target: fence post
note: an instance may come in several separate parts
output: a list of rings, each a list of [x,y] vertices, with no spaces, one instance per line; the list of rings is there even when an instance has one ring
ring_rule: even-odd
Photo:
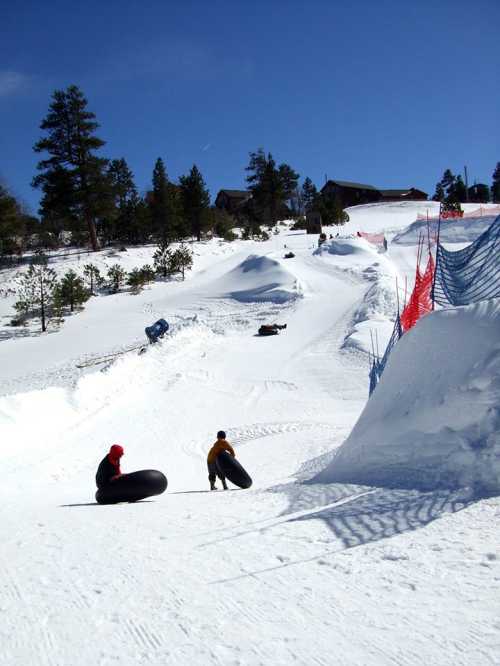
[[[431,293],[432,307],[432,311],[436,310],[435,309],[435,287],[437,275],[438,266],[439,258],[440,234],[441,218],[441,208],[442,204],[440,203],[438,222],[438,228],[436,242],[436,257],[434,271],[433,281]]]

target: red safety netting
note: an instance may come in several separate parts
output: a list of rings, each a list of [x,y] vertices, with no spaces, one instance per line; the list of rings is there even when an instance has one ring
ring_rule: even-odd
[[[497,216],[500,212],[500,205],[489,205],[486,207],[481,206],[474,210],[464,213],[460,216],[464,219],[475,219],[483,217]],[[417,220],[424,220],[433,221],[439,219],[439,215],[433,215],[418,213],[417,216]],[[452,215],[442,213],[441,218],[444,219],[447,217],[455,217]]]
[[[420,318],[432,310],[432,300],[431,296],[435,266],[432,254],[429,251],[429,255],[426,268],[422,275],[420,271],[420,264],[422,244],[420,244],[417,261],[415,285],[409,300],[404,309],[401,316],[401,323],[404,333],[412,328]]]

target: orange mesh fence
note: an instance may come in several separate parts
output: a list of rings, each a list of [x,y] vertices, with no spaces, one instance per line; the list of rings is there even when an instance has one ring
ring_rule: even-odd
[[[442,219],[453,217],[461,217],[464,219],[475,219],[483,217],[496,216],[500,214],[500,205],[490,205],[486,207],[481,206],[473,211],[463,213],[462,215],[453,215],[454,211],[447,212],[443,211],[441,215]],[[417,216],[417,220],[438,220],[440,215],[430,215],[418,213]]]
[[[432,300],[431,295],[434,276],[434,260],[430,252],[425,272],[422,276],[419,265],[420,261],[420,254],[417,260],[417,264],[415,281],[415,285],[409,300],[402,313],[401,318],[401,323],[403,331],[405,332],[412,328],[420,318],[432,310]]]

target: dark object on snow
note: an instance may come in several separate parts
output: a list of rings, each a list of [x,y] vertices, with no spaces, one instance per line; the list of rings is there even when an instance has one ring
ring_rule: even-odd
[[[288,259],[289,258],[293,258],[295,257],[294,253],[290,251],[291,252],[286,253],[284,256],[284,258]]]
[[[134,502],[163,493],[167,487],[167,479],[162,472],[155,470],[142,470],[128,474],[124,474],[99,489],[94,497],[99,504],[113,504],[121,502]]]
[[[121,459],[124,454],[124,450],[122,446],[118,444],[113,444],[110,448],[109,452],[100,463],[96,475],[96,484],[99,489],[109,484],[113,478],[121,475],[120,462]]]
[[[222,451],[216,458],[216,464],[221,476],[227,478],[235,485],[244,489],[250,488],[252,484],[252,480],[246,471],[238,461],[226,451]]]
[[[159,338],[162,338],[165,333],[169,330],[169,326],[165,319],[160,319],[151,326],[145,328],[145,332],[147,336],[150,343],[153,344],[157,342]]]
[[[264,336],[277,335],[279,332],[279,330],[286,329],[287,325],[271,324],[273,325],[263,325],[259,328],[258,335]]]
[[[320,247],[327,239],[326,233],[320,233],[318,241],[318,247]]]

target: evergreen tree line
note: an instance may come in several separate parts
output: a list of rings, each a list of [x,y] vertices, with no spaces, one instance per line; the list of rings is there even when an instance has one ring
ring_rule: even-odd
[[[62,243],[78,246],[88,245],[94,250],[112,243],[130,244],[165,243],[194,237],[199,241],[208,230],[230,241],[234,238],[232,227],[241,226],[245,238],[263,238],[262,226],[273,227],[279,220],[292,217],[304,224],[304,214],[313,209],[320,212],[324,224],[342,224],[348,219],[339,202],[319,192],[309,177],[299,186],[299,174],[287,164],[277,164],[272,155],[261,149],[250,153],[246,182],[250,197],[233,216],[210,205],[210,195],[202,175],[196,165],[174,183],[168,176],[164,161],[159,156],[153,168],[151,189],[141,196],[125,158],[107,159],[98,154],[106,143],[97,135],[99,125],[82,91],[75,85],[53,93],[47,115],[39,125],[44,135],[34,146],[35,152],[41,156],[32,185],[41,191],[40,220],[27,214],[5,186],[0,185],[0,256],[23,252],[29,238],[36,237],[36,245],[46,248],[57,247]],[[454,176],[448,168],[437,185],[434,199],[449,203],[466,200],[468,193],[470,201],[500,201],[500,162],[494,171],[491,193],[486,185],[474,185],[467,191],[460,175]]]
[[[432,199],[447,205],[457,205],[461,202],[482,203],[494,202],[495,203],[500,203],[500,161],[493,172],[491,188],[482,183],[477,183],[467,188],[461,175],[454,175],[450,169],[445,170],[441,179],[436,185],[435,193]]]
[[[116,294],[128,285],[132,294],[138,294],[144,286],[160,277],[167,278],[180,273],[184,281],[185,271],[193,267],[192,253],[186,245],[182,243],[174,250],[165,243],[161,243],[153,255],[153,266],[147,264],[127,272],[118,262],[108,268],[106,275],[102,275],[99,268],[91,263],[85,265],[81,277],[72,269],[67,271],[59,280],[55,271],[49,267],[47,257],[39,252],[26,271],[16,277],[14,291],[17,297],[14,307],[18,315],[11,321],[11,325],[24,325],[29,318],[40,317],[41,329],[45,333],[49,321],[54,320],[58,323],[62,322],[64,313],[81,309],[91,296],[96,296],[101,293]]]
[[[210,206],[210,195],[202,175],[196,165],[174,183],[168,176],[164,161],[159,156],[153,168],[151,189],[141,196],[125,158],[107,159],[98,154],[106,143],[97,134],[99,125],[82,91],[75,85],[53,92],[48,112],[40,125],[43,135],[34,146],[34,151],[41,156],[32,185],[41,191],[40,220],[24,214],[15,198],[4,187],[0,187],[0,256],[23,252],[29,239],[35,237],[35,245],[46,248],[57,247],[61,244],[88,245],[94,250],[112,243],[141,244],[148,242],[167,243],[192,237],[198,240],[209,230],[230,241],[235,237],[231,230],[236,225],[244,228],[244,237],[262,237],[261,225],[272,227],[281,219],[302,216],[312,204],[321,209],[326,222],[342,223],[342,213],[332,202],[324,201],[309,178],[299,189],[299,175],[287,164],[277,165],[272,155],[260,149],[250,154],[246,181],[251,197],[236,217]]]

